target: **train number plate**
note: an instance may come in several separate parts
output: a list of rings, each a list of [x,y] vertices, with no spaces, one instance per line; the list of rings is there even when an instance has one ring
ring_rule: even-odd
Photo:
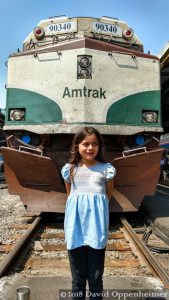
[[[112,24],[105,23],[99,22],[93,22],[93,27],[92,25],[93,32],[95,32],[103,34],[115,36],[120,37],[122,37],[122,30],[119,26]]]
[[[71,21],[67,22],[57,23],[52,23],[48,25],[47,26],[46,30],[48,35],[55,34],[60,34],[72,32],[76,32],[77,30],[77,22],[75,21]]]

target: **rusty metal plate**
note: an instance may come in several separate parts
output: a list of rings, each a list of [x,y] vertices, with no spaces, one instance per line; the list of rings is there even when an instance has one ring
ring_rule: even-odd
[[[61,182],[61,177],[56,166],[54,162],[51,158],[30,153],[9,148],[2,147],[2,151],[5,162],[13,171],[16,175],[18,181],[23,187],[48,192],[52,191],[63,192],[65,191],[63,184]]]
[[[51,158],[38,155],[21,151],[14,149],[3,147],[2,150],[5,162],[5,172],[8,188],[10,194],[15,194],[19,195],[24,205],[26,205],[28,210],[39,212],[40,211],[61,212],[65,212],[65,205],[67,197],[64,185],[62,184],[58,169],[54,162]]]
[[[110,211],[134,211],[138,210],[145,195],[153,195],[156,190],[156,186],[158,182],[160,173],[160,160],[163,153],[163,149],[154,150],[131,155],[114,159],[112,163],[117,170],[117,174],[115,178],[115,184],[116,190],[121,193],[115,197],[110,202]]]

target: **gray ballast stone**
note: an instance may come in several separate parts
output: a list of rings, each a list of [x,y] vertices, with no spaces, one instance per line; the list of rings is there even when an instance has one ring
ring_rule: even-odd
[[[154,227],[157,227],[163,234],[169,238],[169,198],[167,195],[163,195],[157,192],[155,196],[146,196],[142,204],[142,208],[150,218],[151,219],[152,219]]]

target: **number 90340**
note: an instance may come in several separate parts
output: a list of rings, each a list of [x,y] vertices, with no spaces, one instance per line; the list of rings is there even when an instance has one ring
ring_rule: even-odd
[[[108,34],[113,35],[120,35],[120,31],[121,31],[119,27],[115,25],[111,24],[109,24],[98,22],[94,22],[93,25],[93,29],[95,32]]]

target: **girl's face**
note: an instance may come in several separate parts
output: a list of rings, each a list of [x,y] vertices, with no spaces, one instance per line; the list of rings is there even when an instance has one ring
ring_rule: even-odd
[[[97,138],[95,134],[93,134],[86,136],[86,138],[80,143],[79,143],[78,147],[79,153],[82,159],[82,160],[86,161],[90,161],[90,162],[94,161],[96,156],[97,156],[99,149],[99,144]]]

